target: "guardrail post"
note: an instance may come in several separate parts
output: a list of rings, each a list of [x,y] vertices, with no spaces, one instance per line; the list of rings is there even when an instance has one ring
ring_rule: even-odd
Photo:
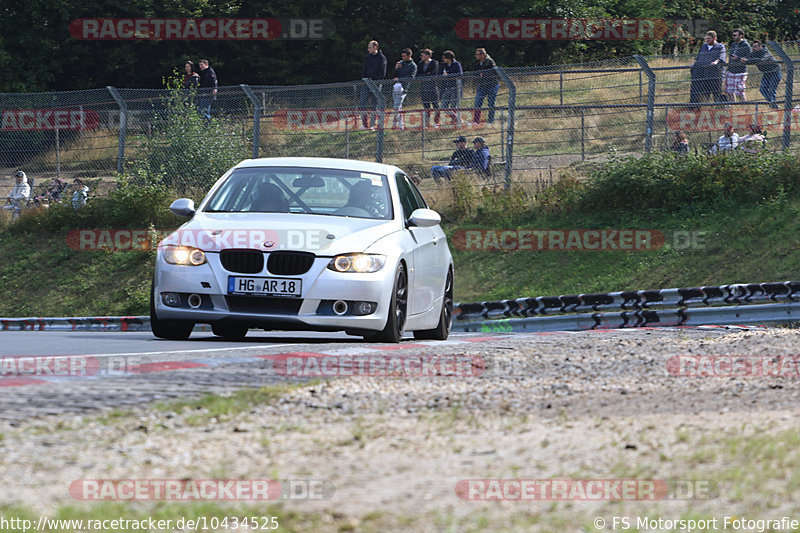
[[[505,189],[509,189],[511,182],[511,175],[513,167],[513,151],[515,120],[516,96],[516,87],[511,79],[501,67],[495,66],[494,70],[507,86],[509,90],[508,103],[508,125],[506,131],[506,150],[505,173]]]
[[[640,55],[633,55],[634,58],[640,66],[642,70],[648,77],[648,94],[646,118],[645,152],[650,152],[652,147],[652,141],[654,121],[655,91],[656,76],[644,57]]]
[[[112,86],[107,86],[107,89],[119,107],[120,113],[117,166],[117,172],[121,174],[124,170],[124,156],[126,139],[127,119],[127,105],[120,95],[116,88]]]
[[[243,91],[251,101],[254,106],[253,121],[254,119],[253,130],[252,155],[254,159],[259,157],[260,133],[260,122],[262,109],[261,107],[261,103],[249,86],[245,84],[239,84]]]
[[[362,78],[363,81],[376,99],[376,109],[377,115],[376,126],[377,130],[375,160],[379,163],[383,162],[384,129],[385,115],[385,98],[376,83],[371,78]]]
[[[783,148],[786,149],[791,145],[791,121],[793,106],[793,89],[794,63],[792,59],[778,43],[774,41],[768,41],[767,44],[779,55],[785,66],[785,92],[784,115],[783,119],[784,123],[783,136]]]

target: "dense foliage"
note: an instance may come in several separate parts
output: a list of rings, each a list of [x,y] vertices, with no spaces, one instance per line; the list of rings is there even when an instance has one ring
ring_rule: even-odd
[[[795,0],[735,0],[711,1],[677,0],[666,4],[656,0],[505,0],[490,2],[467,0],[450,5],[446,10],[421,1],[367,2],[360,0],[334,0],[322,3],[310,0],[177,0],[165,3],[153,0],[105,1],[32,0],[19,4],[4,2],[0,17],[0,92],[14,92],[92,88],[113,85],[121,87],[161,87],[161,78],[188,59],[209,58],[223,85],[250,84],[289,84],[360,79],[363,56],[369,39],[379,39],[391,65],[404,47],[454,50],[460,59],[470,61],[475,46],[486,46],[499,64],[510,66],[545,64],[617,57],[630,54],[677,50],[690,52],[697,43],[683,38],[661,41],[535,41],[468,41],[457,38],[453,27],[460,18],[491,17],[568,18],[591,17],[638,18],[704,18],[727,37],[731,28],[742,25],[751,35],[779,39],[796,39],[800,26],[800,11]],[[335,25],[335,35],[322,41],[82,41],[71,38],[67,27],[73,19],[98,17],[257,17],[330,19]]]
[[[785,197],[797,198],[800,193],[800,163],[797,156],[785,152],[753,154],[736,151],[719,156],[685,155],[656,152],[639,158],[633,157],[610,161],[595,173],[583,192],[578,203],[585,212],[619,210],[641,211],[646,210],[680,211],[688,206],[752,205]]]

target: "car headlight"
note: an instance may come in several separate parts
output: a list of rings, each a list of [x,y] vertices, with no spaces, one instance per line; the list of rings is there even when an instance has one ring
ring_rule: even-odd
[[[194,266],[198,266],[206,263],[206,258],[205,253],[201,250],[196,248],[184,246],[164,246],[164,257],[165,261],[171,264]]]
[[[386,256],[382,255],[356,253],[354,254],[345,254],[334,257],[328,264],[328,268],[336,272],[347,272],[368,273],[375,272],[381,269],[385,265]]]

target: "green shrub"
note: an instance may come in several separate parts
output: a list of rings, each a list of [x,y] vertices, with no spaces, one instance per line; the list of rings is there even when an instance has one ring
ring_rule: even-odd
[[[658,152],[639,157],[629,157],[610,161],[602,168],[593,173],[581,197],[579,208],[591,211],[614,209],[623,210],[657,209],[669,212],[679,211],[687,206],[746,205],[756,204],[779,195],[795,196],[800,190],[800,162],[797,157],[783,152],[754,154],[736,151],[716,156],[696,155],[685,155]]]
[[[142,172],[151,177],[156,177],[166,186],[178,191],[199,190],[207,191],[214,182],[233,165],[250,156],[249,145],[234,121],[206,120],[201,117],[193,103],[195,95],[188,95],[181,87],[180,78],[174,77],[166,81],[170,92],[163,102],[163,111],[156,114],[156,123],[152,136],[147,137],[133,165],[137,172]]]
[[[135,181],[128,177],[124,176],[119,179],[117,188],[111,191],[108,197],[91,198],[85,207],[75,210],[68,200],[61,204],[55,204],[48,208],[33,209],[25,212],[18,222],[9,225],[8,230],[19,233],[56,233],[72,229],[107,228],[146,228],[151,225],[159,229],[175,227],[182,221],[168,211],[168,207],[176,195],[164,185],[141,176],[137,177]]]

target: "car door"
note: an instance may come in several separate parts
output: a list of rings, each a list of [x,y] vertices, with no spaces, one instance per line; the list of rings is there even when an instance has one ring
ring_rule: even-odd
[[[434,228],[426,228],[411,226],[407,226],[406,231],[410,233],[413,242],[411,271],[409,277],[409,295],[408,312],[409,316],[425,312],[432,308],[435,299],[436,269],[438,237]],[[403,217],[406,222],[414,210],[425,207],[424,201],[403,172],[396,172],[396,180],[400,202],[403,209]]]
[[[450,261],[450,255],[445,234],[439,225],[429,228],[432,232],[433,246],[432,250],[435,256],[433,259],[433,270],[432,276],[434,299],[443,295],[445,280]],[[420,207],[429,208],[427,203],[413,181],[409,181]]]

